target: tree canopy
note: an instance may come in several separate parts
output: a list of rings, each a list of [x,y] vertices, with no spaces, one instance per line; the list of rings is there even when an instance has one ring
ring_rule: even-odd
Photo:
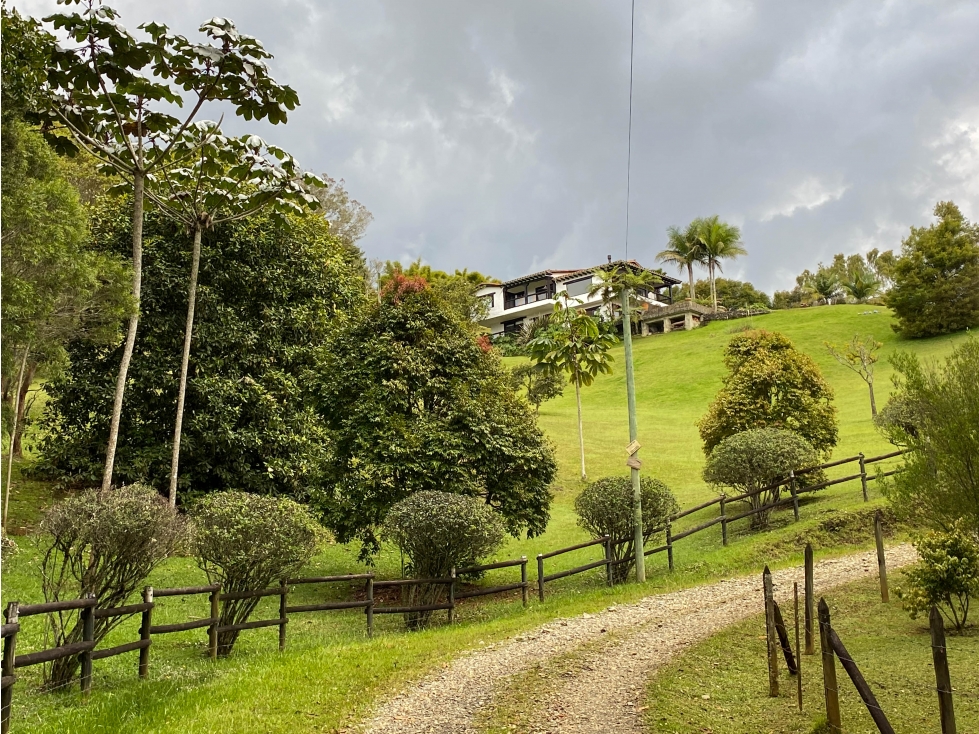
[[[959,331],[979,325],[979,226],[968,221],[953,202],[939,202],[933,211],[938,221],[927,227],[914,227],[902,243],[902,252],[893,269],[894,286],[887,294],[885,302],[894,312],[898,321],[894,329],[907,337],[923,337]]]
[[[424,278],[396,274],[383,287],[380,300],[370,300],[355,311],[348,328],[336,331],[323,344],[315,387],[318,413],[324,425],[329,450],[323,473],[322,489],[312,499],[340,543],[360,539],[365,558],[378,549],[377,530],[389,509],[399,500],[424,489],[480,496],[500,513],[510,533],[540,534],[546,527],[551,499],[548,487],[556,471],[553,448],[543,435],[527,402],[513,392],[505,369],[471,322],[463,318]]]
[[[725,438],[749,429],[764,428],[779,428],[793,431],[807,440],[820,455],[827,457],[837,442],[838,434],[836,410],[832,403],[833,392],[815,362],[807,355],[795,349],[790,340],[780,333],[761,330],[754,330],[735,335],[725,348],[724,359],[728,372],[721,389],[698,424],[706,455]]]

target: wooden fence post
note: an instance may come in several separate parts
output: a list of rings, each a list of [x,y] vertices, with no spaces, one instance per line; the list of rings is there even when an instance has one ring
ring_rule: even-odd
[[[874,518],[874,528],[877,554],[879,573],[880,589],[882,602],[887,603],[889,599],[888,584],[887,580],[886,563],[883,540],[882,519],[882,513],[880,509],[877,509]]]
[[[3,734],[9,734],[10,714],[12,695],[12,690],[15,674],[15,668],[14,664],[16,651],[17,632],[16,631],[3,639],[2,676],[3,680],[2,691],[0,695],[0,729]],[[5,623],[13,625],[18,623],[19,615],[19,602],[13,601],[7,605],[4,615]]]
[[[728,546],[728,536],[726,510],[726,497],[722,494],[720,501],[721,531],[722,529],[722,546]]]
[[[814,655],[814,563],[811,543],[807,543],[805,549],[804,608],[805,636],[805,652],[809,655]]]
[[[449,608],[447,611],[448,623],[451,624],[454,622],[455,594],[456,570],[454,566],[451,570],[451,577],[452,581],[449,585]]]
[[[545,595],[544,586],[544,561],[543,554],[538,554],[537,559],[537,574],[539,601],[543,603]]]
[[[604,536],[605,541],[603,545],[604,549],[606,564],[605,562],[607,581],[607,585],[611,587],[613,585],[612,568],[612,553],[611,540],[609,536]],[[636,552],[637,555],[644,552],[644,548],[639,548]]]
[[[820,599],[818,607],[825,704],[830,734],[842,734],[842,728],[839,704],[839,694],[836,673],[834,653],[830,641],[831,621],[828,606],[824,599]]]
[[[931,642],[939,702],[942,734],[956,734],[956,726],[954,714],[952,695],[952,689],[948,667],[947,652],[945,643],[944,624],[941,614],[936,606],[932,606],[929,618],[931,637]]]
[[[146,646],[140,649],[139,655],[138,670],[139,678],[144,680],[148,678],[148,673],[151,639],[150,629],[152,624],[152,614],[153,608],[152,606],[142,612],[141,616],[140,635],[141,640],[147,642]],[[144,588],[142,597],[145,604],[153,604],[153,586],[148,586]]]
[[[286,644],[286,636],[288,619],[286,611],[287,607],[287,601],[289,589],[286,578],[280,579],[279,612],[279,617],[280,621],[279,628],[279,652],[284,651]]]
[[[770,570],[766,564],[763,573],[763,585],[766,621],[766,634],[769,680],[770,697],[778,697],[779,693],[778,668],[778,654],[775,639],[775,623],[773,589],[773,584]]]
[[[210,593],[209,597],[210,607],[210,615],[213,623],[208,627],[209,647],[209,658],[213,661],[217,659],[218,639],[218,628],[220,613],[220,600],[221,586],[219,583]]]
[[[521,580],[522,588],[521,586],[522,602],[523,606],[526,607],[528,603],[528,589],[527,566],[527,556],[521,556]]]
[[[789,477],[790,475],[790,491],[792,499],[794,516],[794,520],[798,522],[800,518],[799,511],[799,501],[797,491],[797,480],[794,473],[794,470],[790,470]]]
[[[79,656],[81,664],[80,682],[83,696],[87,698],[91,692],[92,678],[92,649],[88,649]],[[83,627],[83,642],[94,642],[95,607],[93,604],[82,609],[80,614]],[[94,599],[96,595],[89,593],[84,597],[87,599]]]
[[[673,548],[671,522],[666,525],[666,542],[668,558],[668,566],[671,573],[674,569],[674,561]]]
[[[365,610],[367,619],[367,634],[369,639],[372,639],[374,630],[374,588],[373,577],[368,577],[366,584],[366,600],[368,604]]]
[[[797,671],[797,688],[798,706],[800,713],[803,709],[803,692],[801,662],[800,629],[799,605],[798,582],[793,582],[794,612],[795,647]]]
[[[865,455],[862,451],[859,455],[859,460],[860,474],[862,489],[863,500],[866,502],[869,501],[868,490],[868,484],[865,459]]]

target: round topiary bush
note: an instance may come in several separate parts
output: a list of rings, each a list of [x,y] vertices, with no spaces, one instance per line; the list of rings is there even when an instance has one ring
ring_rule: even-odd
[[[418,578],[443,578],[449,576],[452,569],[476,565],[485,557],[499,549],[505,537],[504,522],[491,507],[476,497],[437,491],[419,491],[398,502],[389,510],[384,523],[384,536],[399,548],[407,560],[405,567],[406,576]],[[403,602],[409,606],[426,606],[440,603],[446,592],[445,585],[421,584],[403,588]],[[418,629],[427,625],[432,615],[431,611],[405,614],[405,621],[408,629]]]
[[[612,566],[612,578],[614,583],[620,583],[628,577],[635,565],[634,530],[634,496],[631,477],[606,477],[588,484],[575,500],[575,508],[580,526],[597,536],[608,535],[612,541],[612,551],[613,559],[620,562]],[[640,480],[644,544],[656,533],[663,530],[670,516],[679,512],[678,503],[668,486],[663,481],[643,476]]]
[[[725,438],[709,454],[703,473],[704,480],[714,485],[732,488],[739,494],[757,490],[787,476],[791,471],[815,465],[820,460],[817,452],[807,440],[798,434],[785,429],[762,428],[744,431]],[[754,494],[746,500],[753,510],[761,510],[751,517],[751,528],[767,527],[772,507],[780,498],[780,486]]]
[[[296,574],[309,560],[319,547],[323,530],[310,511],[304,506],[288,498],[253,494],[237,491],[227,491],[207,495],[193,507],[191,514],[196,524],[195,550],[198,563],[211,583],[221,583],[223,593],[258,590],[279,584],[280,579]],[[246,622],[260,600],[256,598],[222,601],[219,626],[237,625]],[[229,655],[239,634],[236,630],[218,634],[218,655]]]

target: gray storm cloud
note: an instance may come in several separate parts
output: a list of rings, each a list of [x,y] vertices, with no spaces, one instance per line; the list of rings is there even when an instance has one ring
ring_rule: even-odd
[[[443,270],[467,267],[505,278],[538,268],[587,266],[624,253],[630,2],[325,1],[181,0],[170,2],[119,0],[113,3],[129,28],[154,18],[189,36],[211,15],[228,16],[275,54],[273,73],[298,90],[302,104],[284,128],[228,121],[231,132],[253,130],[294,153],[306,167],[345,179],[349,191],[371,209],[376,218],[361,245],[370,258],[421,259]],[[790,287],[795,274],[836,252],[898,247],[909,225],[927,223],[935,200],[951,198],[972,218],[979,218],[979,9],[975,2],[672,2],[637,0],[632,179],[629,255],[649,264],[664,244],[666,227],[714,212],[741,226],[750,256],[729,266],[729,274],[750,279],[765,290]],[[12,3],[38,17],[54,8],[53,1]]]

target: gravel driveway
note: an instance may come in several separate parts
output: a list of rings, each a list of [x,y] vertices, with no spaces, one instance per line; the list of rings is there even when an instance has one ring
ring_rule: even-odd
[[[610,645],[601,646],[598,652],[587,650],[581,672],[565,678],[540,715],[536,730],[553,734],[641,734],[642,728],[641,709],[645,686],[635,685],[684,649],[723,628],[761,611],[761,580],[758,574],[749,577],[726,580],[677,592],[649,596],[635,603],[613,606],[600,613],[554,621],[528,633],[465,654],[411,688],[381,703],[362,728],[368,734],[415,734],[420,733],[477,734],[476,715],[493,704],[495,690],[509,678],[547,660],[564,655],[614,634]],[[817,562],[815,569],[816,592],[877,573],[875,551]],[[804,582],[801,567],[773,572],[777,598],[790,599],[793,581]],[[915,561],[915,550],[906,543],[887,550],[888,568],[896,568]]]

